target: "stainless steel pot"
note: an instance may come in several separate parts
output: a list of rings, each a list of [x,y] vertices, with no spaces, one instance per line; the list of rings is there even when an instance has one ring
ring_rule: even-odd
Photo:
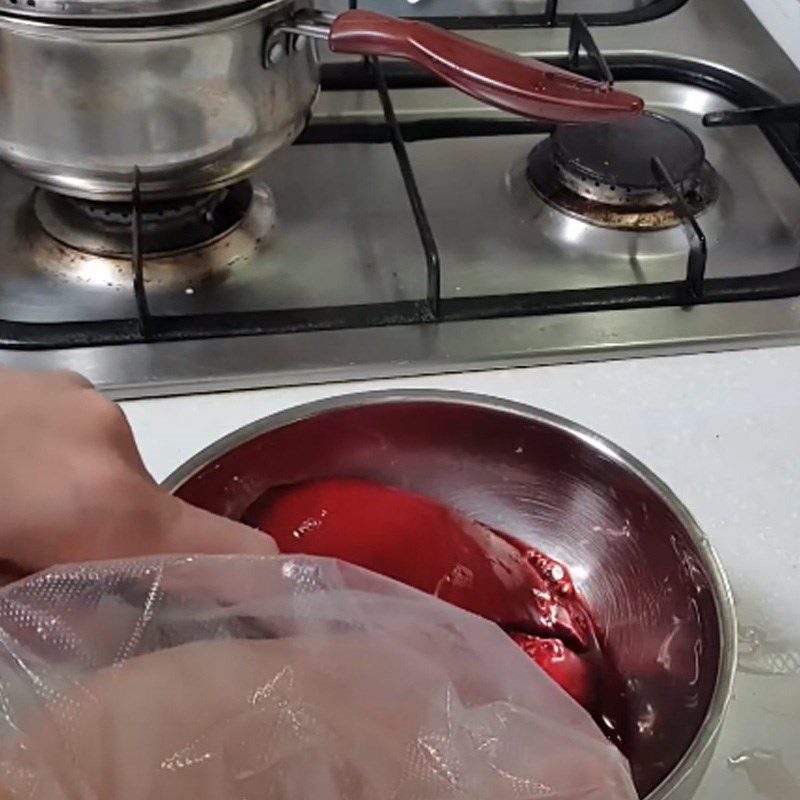
[[[685,800],[693,795],[711,756],[731,693],[736,656],[736,626],[731,593],[718,559],[694,520],[666,485],[633,457],[592,432],[543,411],[487,397],[435,391],[401,391],[349,395],[301,407],[260,420],[211,445],[168,478],[165,485],[187,501],[237,520],[268,487],[320,477],[363,477],[437,498],[466,514],[527,541],[566,563],[604,633],[605,647],[627,684],[629,738],[628,753],[639,793],[648,800]]]
[[[572,121],[603,120],[640,110],[640,99],[536,62],[516,59],[434,27],[363,12],[348,12],[336,18],[314,13],[309,0],[269,0],[251,8],[215,0],[0,0],[0,158],[41,185],[70,195],[109,200],[125,200],[131,198],[134,167],[139,167],[141,196],[148,198],[191,195],[228,185],[248,175],[271,152],[294,139],[306,123],[318,90],[318,60],[312,38],[325,38],[333,49],[343,52],[393,56],[415,60],[464,91],[507,110],[535,117]]]

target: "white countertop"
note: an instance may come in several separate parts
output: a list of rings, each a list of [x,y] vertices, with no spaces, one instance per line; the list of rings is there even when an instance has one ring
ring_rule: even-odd
[[[761,665],[769,671],[799,671],[793,676],[739,674],[736,695],[715,760],[699,795],[702,799],[783,800],[800,797],[800,742],[791,731],[800,730],[800,452],[800,347],[794,347],[427,377],[423,378],[291,388],[130,402],[123,404],[148,466],[158,480],[214,439],[248,422],[287,407],[331,395],[385,387],[424,387],[481,392],[535,405],[578,421],[626,448],[665,480],[693,513],[717,549],[733,585],[741,625],[761,628],[777,658]],[[745,753],[745,769],[732,769],[726,759]],[[758,669],[759,658],[748,661]]]

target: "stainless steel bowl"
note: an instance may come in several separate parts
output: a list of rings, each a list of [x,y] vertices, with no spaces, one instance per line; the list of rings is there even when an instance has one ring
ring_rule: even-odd
[[[249,505],[271,486],[306,479],[336,476],[364,477],[440,499],[468,515],[529,542],[567,564],[604,633],[606,648],[627,684],[629,756],[639,794],[653,800],[688,798],[693,794],[711,756],[731,692],[736,653],[735,618],[730,589],[716,555],[691,516],[665,484],[631,456],[604,439],[568,421],[536,409],[486,397],[453,393],[400,391],[350,395],[299,407],[258,421],[227,436],[197,455],[167,479],[166,486],[188,501],[231,518],[240,518]]]

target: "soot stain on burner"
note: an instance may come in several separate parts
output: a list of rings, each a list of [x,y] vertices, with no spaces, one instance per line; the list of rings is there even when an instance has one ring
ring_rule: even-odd
[[[41,272],[64,282],[116,291],[129,290],[132,286],[132,263],[130,253],[118,253],[120,238],[130,221],[123,208],[109,209],[109,215],[103,214],[103,206],[92,202],[89,207],[98,224],[88,232],[93,241],[89,247],[78,246],[87,231],[79,226],[74,230],[64,227],[64,220],[52,220],[51,205],[41,203],[42,190],[37,190],[21,211],[19,226],[21,238],[29,244],[33,262]],[[251,190],[243,216],[209,241],[171,253],[144,254],[143,263],[145,285],[149,291],[182,291],[189,297],[198,289],[223,284],[239,264],[247,262],[268,243],[275,226],[275,208],[271,193],[264,185]],[[103,238],[105,232],[110,232],[110,239]]]
[[[538,144],[528,156],[525,174],[530,188],[551,207],[596,226],[624,231],[658,231],[678,226],[682,221],[652,173],[651,162],[654,154],[660,157],[691,213],[700,214],[718,198],[718,182],[716,174],[706,159],[702,143],[694,133],[676,121],[661,115],[647,112],[639,117],[612,124],[557,127],[553,134]]]
[[[648,207],[641,207],[605,204],[582,197],[556,181],[546,182],[532,178],[529,171],[528,176],[529,184],[541,199],[558,210],[599,227],[628,232],[665,230],[679,226],[682,221],[671,205]],[[705,164],[698,188],[685,194],[684,199],[691,213],[698,216],[709,207],[718,197],[713,172],[709,166]]]
[[[77,250],[95,255],[130,258],[134,248],[134,220],[138,218],[139,250],[143,255],[153,257],[175,255],[186,252],[202,250],[240,225],[248,213],[253,201],[253,187],[247,180],[233,186],[194,197],[142,201],[135,206],[130,202],[86,200],[39,189],[34,195],[34,211],[41,226],[54,238]]]

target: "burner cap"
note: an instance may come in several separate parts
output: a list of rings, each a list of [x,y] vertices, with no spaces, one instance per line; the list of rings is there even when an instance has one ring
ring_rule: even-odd
[[[616,205],[639,205],[662,206],[668,203],[651,171],[652,156],[659,156],[680,192],[688,192],[697,184],[705,158],[702,143],[696,135],[679,123],[664,116],[645,111],[641,115],[605,124],[563,125],[556,128],[550,139],[555,168],[559,178],[564,185],[585,199]]]

